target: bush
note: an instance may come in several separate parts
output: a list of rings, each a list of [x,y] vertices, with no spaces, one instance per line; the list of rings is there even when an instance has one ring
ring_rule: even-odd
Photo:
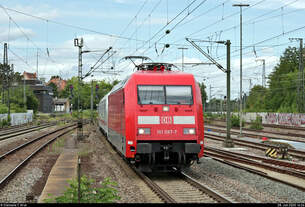
[[[240,127],[240,120],[239,116],[232,115],[231,118],[231,126],[234,127]],[[245,123],[244,119],[243,121],[242,119],[242,127],[244,127]]]
[[[6,105],[4,104],[0,104],[0,114],[3,114],[8,113],[8,109]]]
[[[255,129],[259,130],[263,129],[262,122],[262,117],[261,116],[257,116],[256,119],[257,120],[252,120],[251,123],[250,127],[251,129]]]
[[[100,182],[101,187],[92,187],[96,180],[90,179],[89,180],[86,176],[82,176],[81,179],[80,187],[81,191],[81,197],[80,202],[83,203],[110,203],[115,201],[116,200],[120,200],[120,198],[117,194],[117,190],[112,186],[117,186],[117,183],[110,180],[112,179],[108,178],[105,178],[103,182]],[[67,181],[70,185],[70,187],[65,191],[63,195],[55,198],[50,197],[53,195],[49,194],[48,195],[50,198],[45,199],[44,202],[51,203],[51,202],[62,203],[78,203],[78,181],[75,179]]]
[[[26,113],[26,110],[23,106],[23,108],[18,105],[18,104],[13,103],[10,105],[11,111],[11,113]]]
[[[6,120],[8,119],[3,119],[1,122],[0,126],[3,127],[9,126],[10,124],[10,119]]]

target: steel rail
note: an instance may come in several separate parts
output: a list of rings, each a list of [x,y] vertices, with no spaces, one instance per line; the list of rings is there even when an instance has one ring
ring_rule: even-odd
[[[46,123],[42,125],[32,125],[29,127],[21,127],[14,129],[4,130],[0,131],[0,136],[2,136],[13,133],[17,133],[18,132],[27,130],[35,128],[42,127],[44,126],[53,124],[53,125],[56,123]]]
[[[234,203],[234,201],[233,201],[227,197],[219,193],[208,187],[203,185],[189,176],[183,172],[180,172],[180,176],[186,181],[190,184],[204,193],[208,194],[211,197],[221,203]]]
[[[285,133],[281,132],[268,131],[264,130],[265,131],[260,130],[252,129],[247,128],[246,131],[256,132],[265,133],[275,134],[285,136],[293,136],[298,137],[305,138],[305,135],[303,134],[294,133],[290,132]],[[295,128],[286,126],[270,125],[269,125],[265,127],[268,127],[284,129],[288,129],[293,130],[300,131],[304,132],[305,131],[305,127],[297,127]],[[205,127],[207,128],[212,127],[210,128],[217,127],[226,127],[224,126],[215,124],[215,125],[210,124]],[[239,128],[235,127],[230,128],[232,129],[239,130],[237,129]]]
[[[4,136],[0,135],[0,141],[1,141],[14,137],[25,134],[36,131],[42,129],[52,126],[55,126],[55,124],[49,124],[47,125],[40,126],[38,127],[34,127],[30,129],[20,130],[21,131],[14,133],[16,132],[9,133],[9,135],[8,136]]]
[[[274,128],[287,129],[302,131],[304,131],[305,129],[305,127],[291,126],[282,125],[270,124],[262,124],[262,126]],[[223,127],[222,125],[212,124],[215,126],[219,126]],[[246,124],[251,124],[250,122],[246,122]],[[232,127],[237,129],[239,128],[236,127]],[[210,125],[212,125],[211,123]],[[225,121],[224,122],[225,124]]]
[[[234,155],[226,154],[226,152],[222,150],[216,150],[206,149],[205,152],[206,155],[213,157],[217,157],[222,159],[229,160],[233,161],[250,165],[255,166],[273,171],[285,174],[290,175],[304,179],[305,179],[305,173],[289,169],[285,169],[278,167],[265,164],[257,161]]]
[[[252,148],[258,149],[264,151],[269,148],[274,146],[268,144],[262,143],[253,142],[245,140],[238,139],[236,138],[232,138],[235,144]],[[305,151],[298,150],[294,149],[289,149],[288,151],[291,156],[304,160],[305,158]],[[226,138],[218,135],[211,135],[206,132],[205,133],[205,138],[208,138],[220,141],[222,141]]]
[[[215,151],[229,155],[233,155],[237,156],[244,157],[254,160],[258,160],[261,161],[265,163],[269,163],[275,165],[291,168],[302,170],[305,170],[305,165],[300,164],[296,163],[289,162],[282,160],[271,159],[269,158],[256,156],[254,155],[250,155],[236,152],[228,151],[224,151],[219,149],[208,147],[206,145],[205,149],[208,150]]]
[[[156,193],[158,197],[166,203],[177,203],[169,194],[162,189],[149,178],[141,172],[138,170],[133,166],[129,164],[129,165],[140,178],[150,187],[152,191]]]
[[[62,127],[50,132],[48,132],[35,138],[34,139],[20,145],[1,155],[0,156],[0,160],[1,160],[8,155],[9,155],[18,150],[21,149],[26,146],[43,138],[50,135],[67,128],[72,126],[76,124],[70,124],[70,125]]]
[[[27,122],[26,124],[18,125],[11,126],[0,128],[0,132],[7,130],[19,128],[29,125],[28,124]]]
[[[249,172],[259,175],[268,179],[274,180],[274,181],[282,183],[293,187],[303,191],[305,192],[305,187],[300,186],[281,179],[279,179],[275,177],[270,176],[266,173],[265,172],[253,169],[252,168],[241,165],[239,165],[236,163],[214,157],[207,156],[205,157],[210,157],[210,158],[222,163],[229,165],[233,167],[248,171]]]
[[[286,138],[281,138],[274,136],[259,134],[247,133],[243,132],[243,135],[246,136],[255,138],[259,138],[258,139],[262,137],[263,136],[268,136],[268,138],[275,139],[284,139]],[[258,131],[257,131],[254,132],[266,133],[273,134],[277,134],[283,136],[291,136],[287,134],[282,134],[278,132],[277,133],[275,132]],[[287,139],[285,140],[300,142],[305,143],[305,140],[297,140],[292,138]],[[220,129],[210,128],[211,129],[212,129],[216,131],[225,133],[226,131],[222,129]],[[305,135],[303,135],[297,134],[299,135],[294,137],[304,138],[305,139]],[[229,131],[233,134],[239,134],[239,132],[231,131]],[[210,129],[208,128],[210,127],[205,127],[206,129]]]
[[[13,177],[17,171],[21,169],[22,165],[23,166],[37,153],[52,142],[59,137],[64,135],[73,130],[76,128],[75,124],[71,125],[69,125],[56,130],[52,132],[47,133],[47,134],[42,136],[41,138],[46,136],[51,135],[61,130],[63,130],[67,128],[72,127],[72,128],[66,130],[57,135],[53,138],[49,140],[34,151],[22,161],[13,169],[1,180],[0,181],[0,187],[4,187],[9,181],[9,179]],[[12,153],[17,150],[17,148],[20,149],[20,146],[14,149],[16,150],[11,150],[10,153]],[[1,160],[2,159],[8,154],[6,152],[5,156],[1,156]],[[27,145],[26,143],[26,145],[22,145],[23,147]]]

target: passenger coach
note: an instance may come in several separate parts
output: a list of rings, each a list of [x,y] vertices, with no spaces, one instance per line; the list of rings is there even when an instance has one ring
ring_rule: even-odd
[[[118,84],[100,101],[98,109],[99,113],[99,125],[113,146],[126,158],[143,171],[159,170],[166,171],[171,170],[173,166],[179,169],[190,165],[194,161],[203,156],[204,145],[203,144],[204,137],[203,114],[200,89],[193,76],[194,75],[181,72],[171,71],[171,65],[159,63],[146,63],[138,66],[138,71],[134,73]]]

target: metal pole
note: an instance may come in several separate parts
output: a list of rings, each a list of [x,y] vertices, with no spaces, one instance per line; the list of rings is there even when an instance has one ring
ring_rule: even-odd
[[[11,68],[8,68],[8,75],[7,73],[8,81],[8,85],[7,83],[8,89],[8,117],[10,117],[10,82],[12,81],[11,77],[14,70],[14,66],[12,63]],[[7,65],[8,67],[10,66],[8,65]]]
[[[37,80],[38,78],[38,50],[37,48],[37,53],[36,66]]]
[[[81,183],[80,185],[81,181],[81,160],[82,159],[78,158],[78,174],[77,172],[78,176],[78,203],[80,203],[81,197],[81,187],[80,189]]]
[[[240,116],[240,135],[238,136],[242,136],[242,7],[246,7],[250,5],[248,4],[235,4],[232,6],[236,6],[240,7],[240,114],[239,112]]]
[[[7,96],[7,100],[8,114],[7,119],[9,122],[10,116],[10,92],[9,88],[10,90],[9,84],[10,84],[9,80],[10,72],[10,66],[8,64],[8,60],[7,49],[8,47],[7,43],[4,43],[4,57],[3,64],[5,68],[6,76],[6,80]]]
[[[91,81],[91,123],[93,123],[93,78]],[[94,75],[90,76],[93,77],[93,76]]]
[[[76,45],[79,49],[78,67],[78,110],[77,114],[78,120],[78,125],[77,136],[78,140],[81,140],[83,137],[83,127],[82,112],[80,94],[82,86],[82,52],[83,42],[83,38],[79,39],[75,39],[74,41],[75,47]]]
[[[256,59],[256,61],[262,61],[263,63],[262,77],[262,86],[265,87],[265,59]]]
[[[227,128],[227,133],[225,143],[224,142],[225,147],[234,147],[234,144],[232,140],[230,135],[231,123],[231,110],[230,93],[230,78],[231,74],[230,63],[230,47],[231,43],[230,40],[227,40],[226,44],[227,48],[227,84],[227,112],[226,116]]]
[[[184,71],[184,50],[189,48],[180,47],[182,48],[177,48],[182,50],[182,71]]]
[[[240,104],[240,136],[242,136],[242,7],[240,7],[240,101],[241,99]]]
[[[305,109],[304,110],[305,104],[305,99],[304,101],[305,96],[304,91],[304,70],[303,53],[303,38],[300,38],[300,70],[302,78],[301,85],[301,104],[302,102],[301,107],[301,111],[299,111],[303,113]]]
[[[266,78],[265,73],[265,59],[263,59],[263,70],[262,79],[263,83],[262,86],[265,87],[266,87],[266,83],[265,78]]]
[[[24,102],[24,108],[27,109],[26,102],[26,92],[25,87],[26,89],[25,84],[25,74],[24,72],[23,79],[24,79],[23,82],[23,92],[24,98],[23,96],[24,100],[23,99]]]

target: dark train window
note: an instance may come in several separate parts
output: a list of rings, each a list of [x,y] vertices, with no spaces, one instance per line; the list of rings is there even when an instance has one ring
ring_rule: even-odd
[[[164,86],[147,86],[141,85],[143,86],[138,86],[138,103],[141,104],[165,104],[165,99]]]
[[[191,86],[165,86],[166,92],[166,104],[176,104],[189,105],[193,104],[192,91],[192,90]]]
[[[174,104],[189,105],[193,104],[192,86],[176,86],[144,85],[139,85],[138,88],[138,103],[141,104]]]

